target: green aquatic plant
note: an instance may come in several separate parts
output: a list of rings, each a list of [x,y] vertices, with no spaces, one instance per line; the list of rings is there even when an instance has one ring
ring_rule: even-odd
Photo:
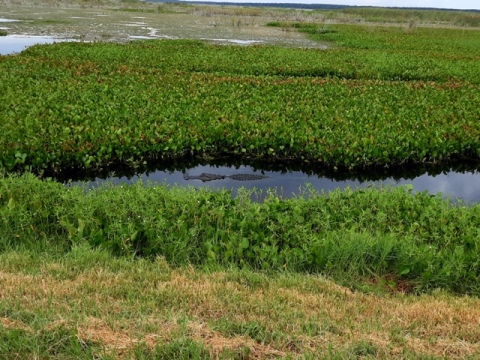
[[[133,165],[165,158],[229,155],[307,161],[332,166],[355,167],[478,157],[479,107],[479,54],[472,47],[476,32],[464,36],[455,30],[436,32],[421,29],[431,36],[430,43],[443,42],[445,37],[455,43],[437,52],[432,45],[422,52],[426,40],[421,33],[411,37],[402,33],[402,40],[412,48],[395,49],[396,30],[370,34],[370,49],[359,49],[304,50],[262,46],[254,47],[216,46],[197,41],[141,41],[123,44],[66,43],[31,47],[17,56],[4,59],[0,64],[0,86],[3,96],[0,111],[2,130],[0,134],[0,166],[6,170],[41,169],[59,170],[66,167],[98,168],[120,163]],[[353,35],[355,28],[344,26],[319,36],[343,37],[353,48],[360,38]]]

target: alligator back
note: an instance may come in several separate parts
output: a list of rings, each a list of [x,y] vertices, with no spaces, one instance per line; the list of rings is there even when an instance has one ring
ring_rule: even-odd
[[[203,182],[223,179],[228,178],[239,181],[244,181],[259,180],[267,178],[268,176],[257,174],[241,174],[223,175],[208,173],[202,173],[199,175],[195,175],[191,176],[187,173],[188,174],[184,174],[184,180],[200,180]]]
[[[257,174],[235,174],[227,176],[227,177],[234,180],[242,181],[259,180],[267,178],[268,176]]]
[[[202,173],[202,174],[194,176],[192,176],[184,174],[184,179],[187,180],[200,180],[203,182],[217,180],[225,179],[225,175],[221,175],[208,173]]]
[[[208,181],[224,179],[226,177],[223,175],[214,174],[208,173],[202,173],[198,178],[203,181]]]

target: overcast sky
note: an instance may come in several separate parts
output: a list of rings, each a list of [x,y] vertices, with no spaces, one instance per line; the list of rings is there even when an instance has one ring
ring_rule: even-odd
[[[327,0],[323,1],[313,0],[206,0],[209,1],[234,2],[253,2],[262,3],[269,2],[276,3],[314,3],[325,4],[346,5],[369,6],[396,7],[424,7],[439,8],[462,9],[476,9],[480,10],[480,0]]]

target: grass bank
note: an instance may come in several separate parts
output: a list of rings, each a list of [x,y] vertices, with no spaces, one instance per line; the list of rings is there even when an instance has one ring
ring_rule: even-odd
[[[368,358],[391,359],[476,359],[480,354],[479,337],[480,300],[473,298],[452,296],[439,290],[429,295],[414,296],[399,294],[364,294],[337,285],[320,276],[287,273],[272,274],[230,269],[212,272],[189,268],[172,268],[161,258],[150,260],[113,257],[107,252],[99,249],[93,250],[84,245],[74,245],[70,252],[61,256],[25,251],[8,251],[0,253],[0,357],[7,359],[18,358],[133,359],[267,359],[272,358],[303,359],[347,359]]]
[[[251,193],[247,192],[232,200],[230,193],[137,184],[130,186],[103,186],[86,192],[80,187],[66,187],[52,181],[41,181],[32,176],[0,179],[0,251],[15,249],[68,253],[72,247],[83,244],[104,249],[117,256],[154,258],[162,255],[171,266],[191,265],[215,269],[231,268],[325,274],[345,285],[368,289],[373,282],[394,290],[418,293],[440,288],[457,293],[478,295],[480,291],[478,280],[480,275],[479,252],[480,207],[452,203],[439,197],[421,193],[412,194],[408,188],[391,189],[387,188],[337,191],[326,194],[309,193],[308,197],[283,200],[271,194],[263,204],[251,202]]]

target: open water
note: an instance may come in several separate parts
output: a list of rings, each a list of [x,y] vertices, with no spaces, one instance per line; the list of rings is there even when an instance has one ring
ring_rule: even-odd
[[[446,166],[433,165],[429,166],[410,166],[378,169],[361,172],[333,171],[309,166],[289,164],[259,163],[251,164],[236,162],[221,161],[216,163],[188,164],[175,163],[145,170],[124,169],[117,172],[108,172],[92,174],[73,172],[63,174],[57,180],[67,183],[77,184],[81,182],[85,183],[87,187],[93,188],[107,181],[117,184],[129,184],[138,181],[181,186],[191,186],[197,188],[229,189],[234,196],[239,188],[256,189],[265,194],[270,191],[274,191],[278,195],[285,198],[300,195],[307,186],[318,191],[330,191],[349,187],[353,189],[371,186],[399,186],[411,184],[414,191],[420,192],[425,191],[433,195],[438,194],[456,201],[460,200],[471,203],[480,203],[480,174],[475,163]],[[262,179],[242,181],[228,177],[236,174],[252,174],[266,176]],[[203,173],[222,175],[226,178],[216,180],[206,181],[191,178]]]
[[[49,36],[35,36],[13,35],[9,35],[5,36],[0,36],[0,55],[6,55],[20,52],[30,46],[38,44],[46,44],[53,43],[56,41],[62,41]]]

